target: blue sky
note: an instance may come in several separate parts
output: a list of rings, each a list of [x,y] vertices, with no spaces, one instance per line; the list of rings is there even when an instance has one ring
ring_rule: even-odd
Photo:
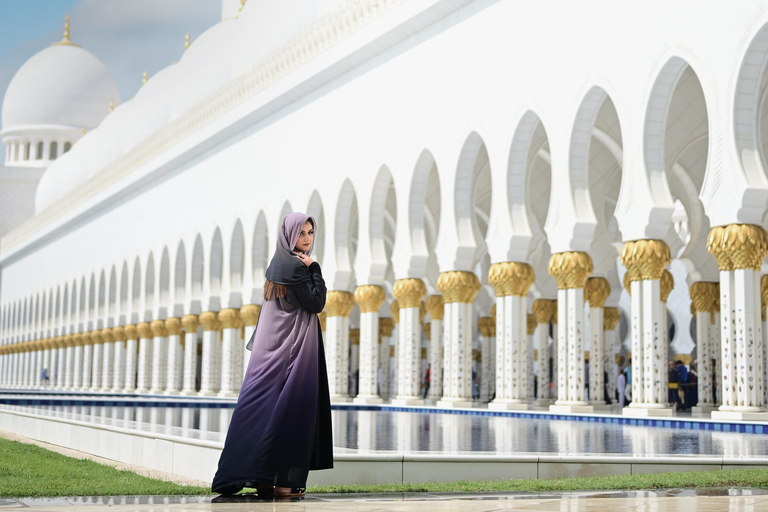
[[[3,98],[8,85],[14,74],[26,60],[52,43],[62,39],[65,17],[68,12],[71,18],[71,39],[103,61],[116,83],[123,101],[132,97],[141,85],[144,69],[151,75],[179,60],[184,49],[185,34],[189,32],[192,40],[221,19],[221,0],[1,0],[0,5],[0,93]]]

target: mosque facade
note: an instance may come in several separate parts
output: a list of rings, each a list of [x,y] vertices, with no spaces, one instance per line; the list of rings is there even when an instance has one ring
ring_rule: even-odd
[[[222,21],[194,39],[179,61],[148,78],[135,97],[122,103],[107,69],[67,32],[63,40],[32,57],[13,78],[4,99],[2,136],[7,161],[0,171],[3,218],[0,228],[0,386],[37,389],[44,368],[54,390],[236,397],[249,353],[243,348],[258,322],[265,272],[283,215],[302,210],[318,219],[315,258],[320,262],[329,292],[322,320],[332,400],[465,407],[478,392],[489,408],[589,412],[605,408],[614,398],[617,371],[630,366],[632,403],[624,415],[673,415],[667,396],[667,360],[681,358],[698,365],[700,414],[737,420],[767,418],[765,321],[768,185],[765,150],[768,143],[768,4],[762,1],[625,3],[511,2],[488,0],[304,0],[287,5],[251,0],[240,7],[224,2]],[[422,382],[428,365],[432,379],[426,394]]]

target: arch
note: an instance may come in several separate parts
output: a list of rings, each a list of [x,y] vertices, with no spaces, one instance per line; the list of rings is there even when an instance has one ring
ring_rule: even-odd
[[[387,166],[382,166],[379,171],[374,181],[370,202],[369,227],[371,250],[372,267],[381,268],[381,278],[385,279],[387,274],[391,273],[391,260],[396,230],[397,204],[395,186],[393,176]]]
[[[106,277],[105,272],[102,268],[99,279],[98,292],[98,303],[97,310],[96,314],[98,319],[103,319],[105,315],[107,295],[106,297]]]
[[[168,306],[170,299],[170,271],[169,252],[167,246],[164,246],[161,258],[159,281],[159,306],[164,307]]]
[[[68,318],[70,309],[69,308],[70,303],[69,292],[69,283],[65,282],[64,287],[62,298],[62,305],[61,322],[62,328],[67,322]]]
[[[84,320],[87,309],[88,303],[88,299],[85,276],[81,277],[81,282],[79,294],[79,321],[81,322]],[[93,284],[93,280],[92,278],[91,284]],[[91,288],[95,290],[95,286]]]
[[[191,271],[191,289],[192,299],[200,299],[202,294],[204,263],[204,259],[202,239],[201,235],[197,234],[193,248]]]
[[[768,133],[761,134],[760,125],[762,118],[761,112],[765,107],[768,76],[768,22],[759,29],[750,42],[743,58],[738,74],[734,102],[734,134],[737,151],[749,184],[761,184],[765,182],[766,172],[766,164],[764,147],[766,143],[760,139],[768,139]]]
[[[460,246],[474,246],[481,250],[476,251],[474,263],[485,249],[485,236],[487,232],[491,203],[491,174],[488,154],[483,140],[477,132],[473,131],[467,137],[461,149],[457,167],[454,189],[454,211],[458,241]]]
[[[434,157],[429,150],[424,149],[420,154],[415,165],[410,186],[408,202],[408,223],[412,255],[409,275],[416,276],[430,274],[429,269],[435,269],[429,277],[431,282],[435,283],[438,275],[438,267],[435,255],[436,240],[440,225],[441,199],[439,174]]]
[[[282,221],[286,216],[294,211],[290,203],[287,199],[283,204],[279,218],[277,219],[278,223],[276,232],[279,233],[282,227]]]
[[[134,313],[138,313],[140,309],[141,299],[141,265],[139,257],[137,256],[134,263],[132,285],[132,308]]]
[[[230,273],[230,289],[233,291],[240,291],[242,287],[244,272],[245,244],[243,227],[240,219],[238,219],[235,224],[231,238],[229,267]]]
[[[348,178],[344,180],[338,199],[335,222],[335,231],[336,263],[338,269],[344,271],[352,271],[352,267],[356,254],[358,231],[358,208],[355,190],[350,179]]]
[[[221,233],[221,230],[217,227],[212,238],[209,269],[210,275],[210,281],[209,281],[211,293],[215,295],[218,295],[221,289],[223,260],[223,245]]]
[[[145,273],[145,285],[144,289],[145,307],[145,311],[151,311],[155,305],[155,289],[156,279],[154,259],[153,253],[150,251],[147,261]]]
[[[181,240],[177,248],[176,258],[175,262],[174,279],[175,292],[177,299],[185,296],[184,295],[186,290],[186,257],[184,240]]]
[[[313,258],[317,261],[322,262],[325,246],[325,224],[324,211],[322,203],[322,199],[318,191],[314,190],[310,197],[307,209],[307,214],[315,219],[318,225],[315,230],[315,236],[313,254]]]
[[[254,228],[252,247],[252,268],[254,279],[255,284],[265,275],[268,262],[269,253],[268,228],[266,217],[263,211],[259,211]]]
[[[128,309],[129,305],[128,303],[129,299],[129,273],[128,268],[127,261],[124,261],[122,266],[120,282],[120,309],[122,313],[126,313]]]
[[[113,264],[110,271],[109,284],[108,303],[107,312],[107,316],[112,316],[116,314],[117,300],[117,277],[116,268],[114,264]]]

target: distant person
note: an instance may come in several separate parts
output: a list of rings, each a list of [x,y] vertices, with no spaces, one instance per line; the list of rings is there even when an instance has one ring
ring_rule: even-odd
[[[47,386],[49,378],[48,376],[48,372],[47,368],[43,368],[41,372],[41,382],[42,386]]]
[[[679,373],[673,361],[668,361],[668,400],[673,409],[677,408],[679,400]]]
[[[712,393],[712,403],[717,405],[717,369],[716,365],[717,361],[713,358],[711,361],[712,375],[712,387],[711,385]]]
[[[691,363],[690,370],[688,376],[688,391],[687,395],[689,395],[686,401],[686,408],[690,409],[698,404],[698,374],[696,368],[695,363]]]
[[[688,370],[682,361],[683,360],[677,360],[675,364],[678,373],[679,385],[679,393],[682,392],[682,396],[679,396],[678,400],[679,406],[679,410],[683,411],[686,410],[686,397],[688,385]]]
[[[626,401],[625,395],[626,379],[625,372],[622,368],[619,372],[617,379],[617,384],[618,404],[622,407],[626,406],[625,399]]]
[[[423,386],[423,398],[426,399],[430,386],[430,379],[431,365],[428,364],[427,368],[426,368]]]

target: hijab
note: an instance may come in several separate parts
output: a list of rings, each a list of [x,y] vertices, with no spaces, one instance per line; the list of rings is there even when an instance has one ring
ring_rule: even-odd
[[[314,218],[303,213],[293,212],[284,218],[277,238],[276,249],[266,273],[266,278],[276,284],[293,285],[309,280],[310,275],[305,264],[297,256],[294,250],[304,225],[307,221],[311,222],[316,237],[317,231],[317,224]],[[306,254],[310,255],[314,245],[314,238],[312,244]]]

